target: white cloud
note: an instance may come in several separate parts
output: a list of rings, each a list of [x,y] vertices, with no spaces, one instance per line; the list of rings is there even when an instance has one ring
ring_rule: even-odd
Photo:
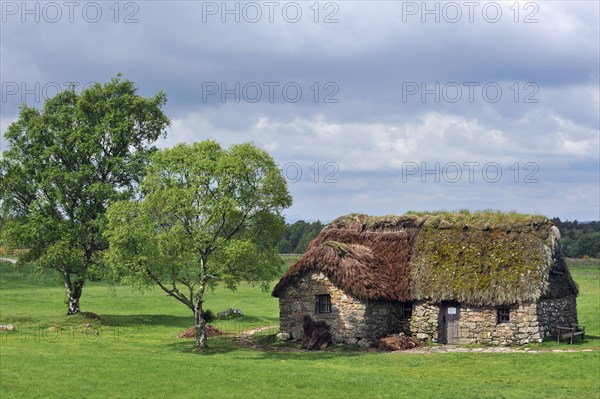
[[[534,125],[539,115],[533,114],[499,129],[475,118],[468,118],[458,115],[427,113],[404,123],[355,123],[331,122],[322,113],[310,118],[297,117],[284,121],[270,116],[256,116],[240,113],[238,119],[248,121],[247,125],[229,129],[220,126],[218,118],[231,113],[229,105],[225,105],[223,110],[211,109],[202,113],[192,113],[183,118],[173,119],[172,135],[167,142],[200,140],[200,134],[229,144],[243,140],[250,141],[273,152],[275,156],[283,161],[335,161],[346,170],[367,171],[397,169],[402,167],[403,162],[450,162],[512,162],[539,161],[557,156],[564,156],[576,159],[597,159],[598,154],[594,151],[600,144],[597,132],[556,116],[546,117],[547,128],[541,131]],[[530,135],[522,134],[528,130]]]

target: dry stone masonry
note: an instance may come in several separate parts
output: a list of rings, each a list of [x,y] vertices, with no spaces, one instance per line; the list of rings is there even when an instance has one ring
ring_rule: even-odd
[[[354,298],[333,285],[323,273],[315,273],[299,280],[297,285],[289,288],[280,300],[280,315],[282,335],[297,340],[302,338],[302,315],[309,315],[315,320],[323,320],[330,328],[334,343],[351,344],[358,344],[366,346],[374,345],[378,339],[392,332],[402,333],[433,342],[439,342],[439,321],[440,307],[436,304],[429,302],[414,303],[411,319],[404,319],[400,313],[401,308],[398,304],[380,301],[365,301]],[[510,345],[521,345],[540,342],[545,338],[554,337],[556,325],[577,325],[577,317],[575,309],[575,297],[542,300],[539,304],[533,303],[522,304],[509,307],[509,323],[498,323],[496,307],[478,307],[462,306],[460,310],[459,331],[459,344]],[[315,295],[330,294],[333,312],[322,314],[315,313]]]
[[[333,343],[356,344],[364,346],[372,346],[378,338],[395,330],[400,332],[402,323],[400,312],[400,304],[382,301],[366,301],[355,298],[336,287],[323,273],[315,272],[300,278],[295,285],[288,288],[280,299],[280,316],[282,332],[290,334],[291,339],[298,340],[302,339],[302,320],[304,315],[310,315],[314,321],[325,321],[331,330]],[[315,313],[316,295],[330,294],[332,306],[331,313]]]

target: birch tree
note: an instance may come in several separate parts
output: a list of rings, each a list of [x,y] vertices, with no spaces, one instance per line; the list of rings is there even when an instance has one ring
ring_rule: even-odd
[[[274,247],[283,234],[284,222],[281,212],[293,202],[282,174],[269,154],[251,144],[240,144],[224,149],[213,140],[189,145],[181,144],[154,154],[142,187],[143,197],[138,201],[119,201],[109,208],[106,236],[110,244],[107,259],[121,279],[139,288],[155,286],[190,309],[195,317],[196,349],[207,349],[207,343],[203,306],[206,290],[220,283],[233,290],[242,280],[261,284],[265,290],[269,282],[277,276],[282,261]]]
[[[80,313],[80,301],[85,283],[93,272],[101,266],[100,254],[108,248],[102,233],[106,224],[105,212],[111,202],[131,198],[143,175],[144,167],[154,149],[151,144],[165,133],[170,120],[161,111],[167,99],[163,91],[150,98],[140,97],[134,84],[118,76],[106,84],[96,84],[78,93],[72,87],[47,100],[41,110],[22,104],[17,121],[10,124],[4,135],[8,145],[0,161],[0,195],[3,241],[11,245],[28,247],[29,251],[24,260],[33,262],[39,268],[53,269],[60,274],[66,291],[67,315]]]

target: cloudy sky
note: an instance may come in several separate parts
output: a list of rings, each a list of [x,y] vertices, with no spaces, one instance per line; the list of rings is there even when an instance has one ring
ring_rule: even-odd
[[[71,81],[82,87],[91,82],[106,82],[119,73],[137,84],[142,95],[150,96],[163,89],[169,98],[165,111],[173,123],[161,147],[213,138],[226,146],[248,140],[269,151],[281,166],[294,198],[294,205],[286,212],[287,219],[329,220],[346,213],[397,214],[412,210],[457,209],[501,209],[583,220],[600,220],[600,108],[599,1],[476,2],[320,1],[203,2],[199,1],[69,2],[1,1],[0,61],[2,89],[1,132],[16,118],[20,102],[38,106]]]

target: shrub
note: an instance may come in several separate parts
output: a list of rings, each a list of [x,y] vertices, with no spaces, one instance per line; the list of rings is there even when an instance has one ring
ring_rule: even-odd
[[[206,323],[210,323],[212,321],[216,318],[216,316],[213,311],[209,310],[211,309],[207,309],[205,310],[204,311],[202,317]]]

